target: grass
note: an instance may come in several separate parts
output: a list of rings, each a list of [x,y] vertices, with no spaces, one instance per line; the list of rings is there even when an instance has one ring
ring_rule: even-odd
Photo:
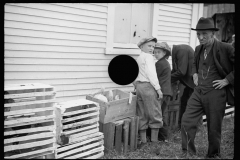
[[[136,151],[129,152],[126,154],[119,155],[114,150],[106,154],[101,158],[104,159],[182,159],[180,158],[181,150],[181,138],[177,138],[177,137],[181,137],[180,133],[170,133],[169,143],[159,142],[158,148],[161,154],[157,155],[153,152],[154,148],[155,147],[151,145],[151,142],[148,142],[146,146],[144,148],[135,150]],[[234,117],[229,117],[231,118],[225,118],[223,121],[222,129],[221,148],[221,159],[233,159],[234,151]],[[196,135],[195,141],[195,145],[197,150],[197,156],[193,157],[190,158],[192,159],[203,159],[207,152],[208,146],[208,142],[207,129],[206,125],[202,125]]]

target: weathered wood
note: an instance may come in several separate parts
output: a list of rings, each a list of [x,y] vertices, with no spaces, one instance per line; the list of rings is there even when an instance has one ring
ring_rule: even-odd
[[[136,126],[135,131],[135,142],[134,149],[137,149],[138,135],[138,128],[139,122],[139,118],[137,115],[135,118],[135,128]]]
[[[117,154],[121,154],[122,152],[122,124],[117,124],[116,127],[115,143],[115,147],[117,152],[119,153]]]
[[[75,149],[72,149],[69,151],[58,155],[57,158],[61,158],[71,155],[75,153],[78,153],[91,148],[102,145],[103,144],[103,140],[102,140],[98,142],[94,142],[93,144],[89,144],[82,146],[84,147],[79,147]]]
[[[102,157],[103,155],[104,157],[104,152],[100,152],[102,153],[99,153],[95,155],[84,158],[85,159],[98,159]]]
[[[49,110],[53,110],[54,107],[46,107],[42,108],[38,108],[34,109],[35,108],[31,109],[17,110],[8,112],[4,112],[4,116],[17,115],[28,114],[26,113],[40,112]]]
[[[85,136],[75,138],[73,142],[71,143],[75,142],[73,143],[83,141],[89,138],[91,138],[95,136],[97,136],[101,133],[99,132],[95,132],[95,133],[87,135],[83,135]]]
[[[71,149],[76,147],[79,146],[86,144],[90,142],[98,140],[103,139],[104,135],[103,137],[103,134],[95,134],[94,136],[84,140],[84,141],[73,143],[75,144],[71,144],[66,146],[59,146],[56,151],[57,153],[60,152],[71,150]]]
[[[26,84],[17,84],[5,85],[4,88],[5,91],[20,90],[36,89],[37,88],[41,89],[42,88],[48,88],[53,90],[54,88],[55,87],[46,84],[36,83],[30,83]]]
[[[80,158],[84,156],[88,156],[87,155],[102,151],[104,148],[105,147],[101,146],[100,147],[92,149],[92,150],[82,153],[72,156],[64,158],[66,159],[71,159]]]
[[[52,143],[56,142],[55,141],[55,138],[50,139],[36,142],[22,144],[16,145],[4,146],[4,152],[5,152],[18,149],[30,148],[33,147],[45,145]]]
[[[100,130],[97,128],[93,129],[92,129],[88,131],[83,132],[76,134],[70,135],[69,138],[69,143],[71,143],[75,141],[75,138],[76,140],[79,136],[80,137],[94,133],[96,133]]]
[[[135,138],[136,140],[135,135],[136,137],[135,128],[136,128],[135,125],[135,118],[133,117],[129,118],[131,119],[130,130],[130,150],[133,151],[135,147],[134,148],[135,144]]]
[[[51,99],[49,100],[45,100],[31,101],[26,102],[12,103],[4,104],[4,107],[16,107],[25,105],[40,104],[51,103],[52,102],[53,103],[57,101],[55,99]]]
[[[23,141],[34,139],[45,138],[53,137],[54,135],[54,133],[52,132],[46,132],[48,133],[44,132],[46,133],[41,133],[32,135],[22,136],[24,137],[19,137],[8,139],[4,139],[4,144],[10,143],[14,142]]]
[[[49,151],[52,151],[56,148],[52,147],[51,148],[47,148],[34,151],[21,154],[13,155],[14,156],[5,157],[3,158],[14,159],[19,158],[32,155],[35,154],[36,154]]]
[[[63,116],[67,116],[71,115],[78,114],[91,111],[98,111],[100,107],[91,107],[93,108],[84,109],[82,110],[69,112],[63,113]]]
[[[65,125],[64,124],[63,129],[66,129],[79,126],[93,123],[98,121],[99,119],[99,117],[95,118],[88,120],[83,121],[71,124]]]
[[[99,124],[99,131],[103,133],[103,126],[104,124],[100,122],[98,122]]]
[[[107,152],[108,150],[112,150],[113,148],[114,142],[115,128],[115,124],[111,122],[103,125],[103,129],[104,137],[105,137],[104,139],[105,151]]]
[[[72,121],[77,120],[88,117],[94,116],[98,116],[100,114],[98,112],[95,112],[91,113],[82,115],[69,118],[64,119],[63,118],[62,123],[64,123]]]
[[[93,124],[89,124],[89,126],[79,128],[79,129],[68,131],[64,131],[64,132],[66,135],[73,134],[77,132],[78,132],[90,129],[94,128],[98,128],[99,124],[97,122]]]
[[[124,119],[124,124],[123,128],[124,132],[124,145],[123,150],[124,154],[126,154],[128,150],[128,146],[129,136],[129,124],[131,120],[127,119],[125,121]]]
[[[45,152],[32,155],[30,155],[22,158],[25,159],[42,159],[40,158],[45,159],[45,156],[53,153],[53,151],[49,151]]]

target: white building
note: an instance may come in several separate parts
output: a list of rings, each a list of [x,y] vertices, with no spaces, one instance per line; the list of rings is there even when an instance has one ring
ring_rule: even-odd
[[[109,78],[108,71],[108,64],[114,57],[120,54],[129,54],[135,59],[139,53],[136,43],[143,37],[147,35],[151,35],[157,38],[159,42],[165,41],[171,46],[174,44],[187,44],[195,48],[198,43],[195,31],[191,31],[191,27],[195,28],[198,20],[203,14],[203,4],[193,3],[195,4],[155,3],[139,3],[115,4],[101,3],[92,4],[80,3],[9,3],[5,4],[4,27],[4,80],[5,84],[37,83],[45,83],[54,86],[57,92],[56,96],[58,101],[73,100],[73,99],[84,98],[87,94],[91,94],[103,87],[107,89],[119,89],[129,91],[133,91],[133,85],[121,86],[116,84]]]

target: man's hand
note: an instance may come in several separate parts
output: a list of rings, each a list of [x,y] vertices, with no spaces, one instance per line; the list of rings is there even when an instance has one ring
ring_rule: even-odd
[[[195,73],[193,75],[193,80],[195,85],[198,86],[198,75],[199,74]]]
[[[223,79],[221,80],[216,80],[211,83],[216,83],[212,85],[214,86],[212,87],[215,87],[215,89],[221,89],[230,83],[229,82],[227,79]]]
[[[157,90],[158,95],[158,99],[162,99],[163,97],[163,95],[160,89]]]

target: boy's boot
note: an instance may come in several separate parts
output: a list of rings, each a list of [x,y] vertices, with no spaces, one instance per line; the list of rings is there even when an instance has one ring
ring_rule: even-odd
[[[140,136],[140,140],[141,140],[140,144],[138,148],[140,149],[145,145],[147,144],[146,131],[147,130],[139,130]]]

